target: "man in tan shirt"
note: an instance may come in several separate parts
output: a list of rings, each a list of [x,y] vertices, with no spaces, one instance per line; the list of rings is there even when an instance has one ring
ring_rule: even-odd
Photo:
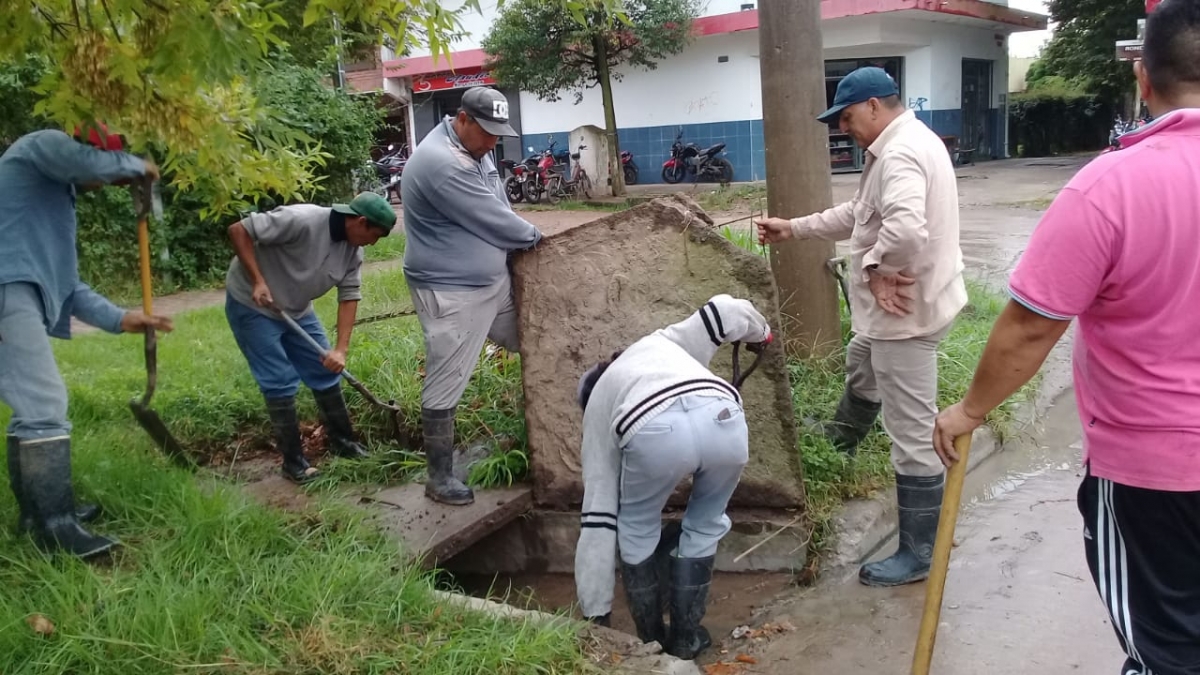
[[[943,492],[944,472],[930,441],[937,409],[937,348],[967,300],[959,238],[958,204],[954,169],[944,143],[901,102],[896,82],[880,68],[868,67],[854,71],[839,84],[833,106],[817,119],[838,126],[866,150],[866,161],[857,192],[851,200],[822,212],[796,219],[768,218],[756,220],[760,241],[773,244],[795,237],[851,241],[850,303],[854,336],[847,347],[846,387],[832,423],[825,426],[825,433],[838,448],[852,454],[882,409],[884,427],[892,441],[892,462],[896,473],[899,514],[899,549],[892,557],[860,568],[860,581],[870,586],[896,586],[927,578]]]

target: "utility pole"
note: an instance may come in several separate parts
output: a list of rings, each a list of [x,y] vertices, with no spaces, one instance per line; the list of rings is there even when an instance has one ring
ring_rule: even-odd
[[[787,218],[803,216],[829,208],[832,203],[827,127],[815,118],[826,109],[824,69],[819,0],[759,0],[760,63],[768,204],[768,215]],[[827,357],[842,346],[836,282],[825,265],[835,254],[835,244],[820,240],[790,240],[771,247],[770,263],[780,294],[786,353],[802,357]]]

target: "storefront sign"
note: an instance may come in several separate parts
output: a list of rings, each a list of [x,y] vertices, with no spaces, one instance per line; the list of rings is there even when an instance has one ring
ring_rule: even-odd
[[[1116,58],[1120,61],[1136,61],[1141,60],[1142,56],[1143,42],[1140,40],[1124,40],[1116,42]]]
[[[412,89],[414,93],[424,93],[456,89],[484,85],[495,85],[496,82],[487,71],[480,70],[470,73],[441,73],[415,77],[413,81]]]

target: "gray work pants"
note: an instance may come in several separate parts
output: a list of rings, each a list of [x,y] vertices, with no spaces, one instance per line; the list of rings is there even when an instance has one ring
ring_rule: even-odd
[[[20,282],[0,285],[0,401],[13,410],[7,433],[23,440],[47,439],[65,436],[71,432],[71,425],[67,419],[68,405],[67,390],[57,367],[43,320],[41,296],[34,284]]]
[[[931,335],[900,340],[872,339],[856,333],[847,347],[846,387],[859,398],[875,402],[881,402],[884,428],[892,442],[891,457],[895,471],[901,475],[921,477],[937,476],[944,470],[932,446],[934,424],[937,410],[938,377],[937,348],[952,326],[948,326]]]
[[[506,275],[501,281],[488,287],[464,291],[450,291],[410,288],[410,294],[423,331],[426,354],[425,376],[422,395],[423,408],[438,410],[454,408],[459,402],[479,361],[485,340],[489,338],[510,352],[518,353],[517,319],[510,278]]]
[[[692,475],[693,485],[684,516],[677,555],[684,558],[701,558],[714,555],[720,540],[732,526],[725,510],[748,460],[748,431],[743,410],[734,400],[711,395],[692,394],[681,396],[639,430],[623,449],[617,533],[621,560],[633,566],[651,557],[659,541],[662,511],[675,488],[687,475]]]

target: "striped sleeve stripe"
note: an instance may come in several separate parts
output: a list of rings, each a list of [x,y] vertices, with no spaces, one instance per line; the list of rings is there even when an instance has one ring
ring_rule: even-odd
[[[689,380],[677,383],[652,394],[634,406],[630,410],[617,424],[616,431],[618,437],[622,437],[644,415],[667,399],[673,397],[704,390],[718,388],[729,393],[740,403],[741,399],[736,389],[725,381],[713,378]]]
[[[583,528],[608,529],[615,532],[617,531],[617,527],[614,523],[600,522],[583,522],[581,526]]]
[[[603,518],[615,521],[618,515],[605,512],[583,512],[580,517],[585,520],[589,518]]]
[[[1055,320],[1068,321],[1074,318],[1073,316],[1057,314],[1039,306],[1027,298],[1023,296],[1010,286],[1008,290],[1012,299],[1031,311],[1047,318]]]
[[[722,319],[717,308],[713,302],[711,300],[705,305],[711,313],[716,324],[717,330],[721,339],[726,339],[726,331],[723,325]]]
[[[722,343],[718,338],[713,326],[707,314],[704,310],[706,308],[701,308],[700,312],[699,312],[708,335],[713,344],[720,348]]]

